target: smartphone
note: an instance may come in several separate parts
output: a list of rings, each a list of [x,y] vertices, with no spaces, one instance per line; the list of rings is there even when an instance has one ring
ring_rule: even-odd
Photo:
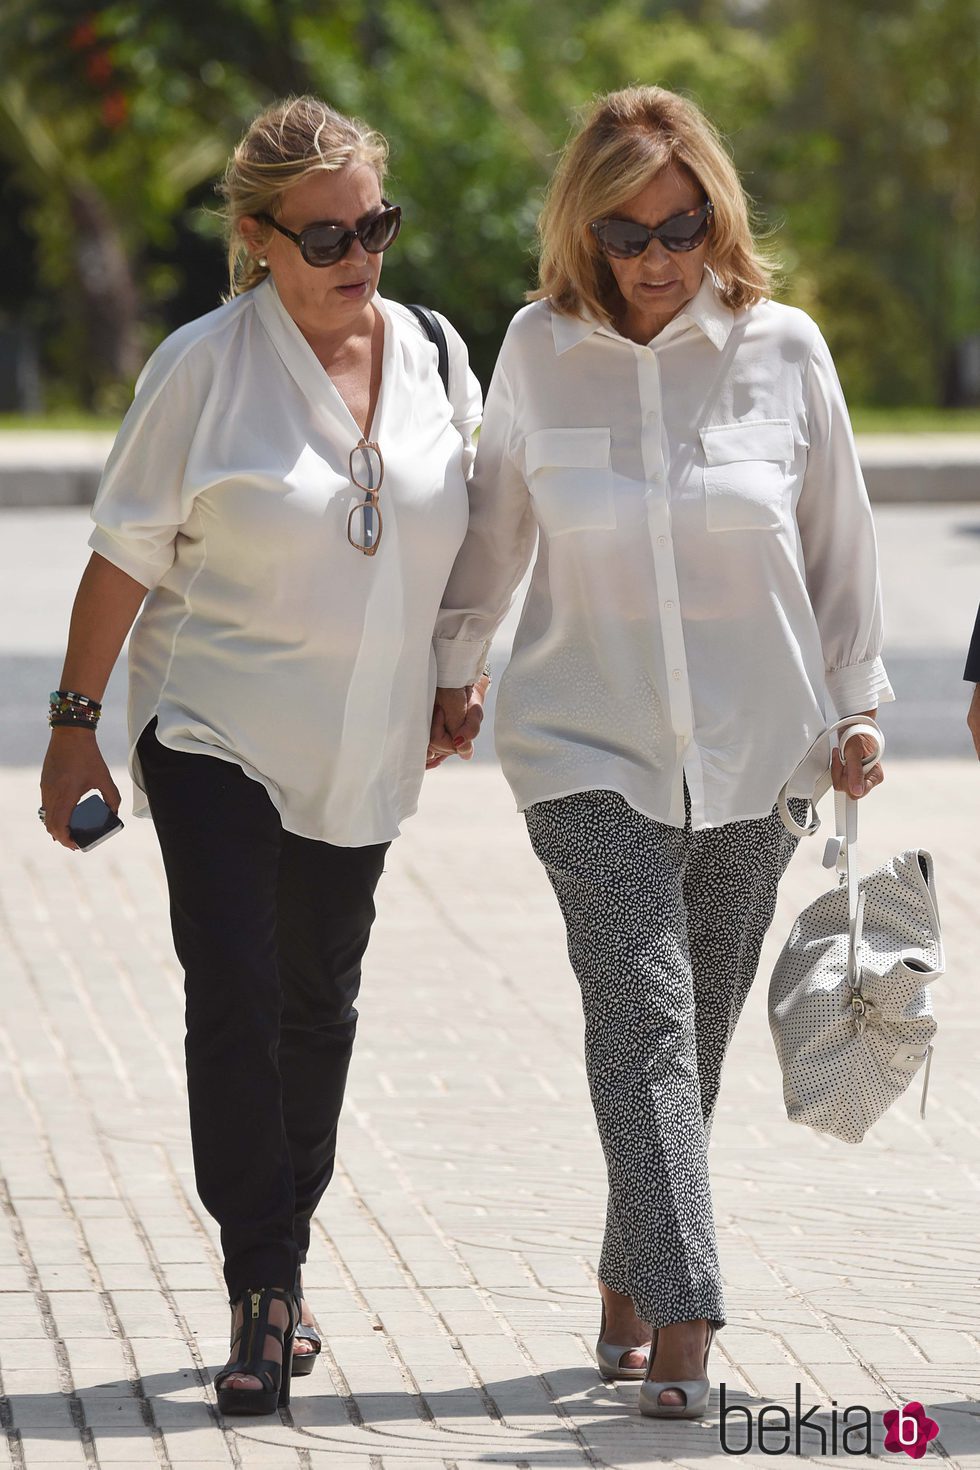
[[[69,820],[69,834],[82,851],[87,851],[97,846],[122,829],[124,824],[111,810],[100,795],[92,794],[79,803],[74,809]]]

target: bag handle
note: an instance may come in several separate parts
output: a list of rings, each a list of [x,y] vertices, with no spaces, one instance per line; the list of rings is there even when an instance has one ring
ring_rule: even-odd
[[[780,816],[786,829],[798,837],[813,836],[822,824],[815,808],[833,782],[830,767],[820,775],[809,798],[811,819],[808,826],[798,824],[789,809],[787,799],[788,789],[801,769],[826,739],[838,734],[837,747],[842,756],[847,743],[854,735],[868,735],[875,743],[875,752],[862,760],[864,771],[869,770],[880,760],[885,748],[884,734],[876,722],[868,716],[857,715],[838,720],[818,735],[780,790],[777,801]],[[840,837],[845,835],[843,831],[839,831]]]

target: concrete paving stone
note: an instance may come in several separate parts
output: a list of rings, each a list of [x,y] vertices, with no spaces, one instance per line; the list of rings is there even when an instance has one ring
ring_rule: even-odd
[[[191,1291],[205,1290],[212,1292],[216,1290],[223,1291],[223,1285],[211,1263],[198,1261],[193,1263],[169,1263],[164,1267],[163,1276],[166,1286],[176,1294]]]
[[[83,1259],[78,1265],[52,1265],[41,1262],[37,1263],[39,1280],[43,1289],[52,1292],[57,1291],[61,1292],[66,1291],[85,1293],[92,1291],[94,1286],[93,1275],[88,1265]]]
[[[5,1396],[22,1398],[26,1401],[44,1395],[54,1394],[59,1395],[61,1391],[61,1378],[58,1367],[52,1355],[51,1361],[43,1366],[33,1367],[4,1367],[2,1378],[3,1392]]]
[[[374,1370],[368,1370],[359,1375],[356,1383],[351,1383],[352,1394],[358,1410],[365,1423],[372,1426],[385,1425],[404,1425],[414,1429],[421,1421],[417,1398],[402,1386],[400,1378]]]
[[[11,1423],[23,1432],[45,1430],[49,1427],[70,1427],[73,1423],[70,1400],[67,1394],[55,1391],[37,1394],[9,1395],[9,1411]]]
[[[22,1442],[22,1451],[24,1464],[29,1467],[36,1465],[86,1465],[86,1457],[80,1436],[73,1430],[60,1433],[52,1430],[39,1437],[25,1437]]]
[[[139,1431],[122,1428],[98,1428],[93,1436],[99,1464],[113,1464],[125,1467],[143,1465],[159,1465],[159,1460],[152,1433],[145,1428]]]
[[[178,1429],[185,1430],[213,1428],[216,1424],[215,1411],[203,1396],[203,1389],[198,1389],[192,1397],[170,1398],[163,1398],[156,1396],[151,1400],[155,1424],[167,1432]]]
[[[235,1446],[243,1466],[271,1466],[275,1468],[300,1465],[297,1449],[286,1446],[279,1442],[260,1439],[250,1434],[237,1433],[235,1437]]]
[[[164,1432],[164,1443],[167,1455],[172,1465],[190,1464],[209,1467],[213,1464],[225,1468],[233,1463],[230,1450],[226,1444],[224,1434],[220,1428],[214,1426],[210,1428],[192,1429],[185,1432],[178,1430]]]
[[[179,1236],[168,1236],[156,1235],[150,1230],[149,1237],[155,1257],[165,1269],[172,1264],[183,1264],[200,1265],[203,1253],[202,1242],[199,1236],[190,1234]]]

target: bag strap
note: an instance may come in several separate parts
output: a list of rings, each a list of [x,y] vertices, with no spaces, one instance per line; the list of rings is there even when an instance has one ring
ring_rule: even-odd
[[[427,336],[437,349],[438,372],[447,396],[449,395],[449,359],[447,338],[442,324],[428,307],[418,304],[409,304],[407,308],[416,316]]]
[[[876,744],[875,754],[863,759],[863,769],[868,770],[879,761],[884,751],[884,735],[877,723],[868,716],[858,715],[838,720],[818,735],[781,788],[777,801],[780,816],[786,829],[797,837],[812,836],[818,831],[821,823],[815,808],[833,782],[830,767],[818,777],[810,799],[811,821],[806,827],[798,824],[789,809],[787,799],[788,790],[802,768],[810,759],[824,740],[838,735],[837,746],[842,755],[847,742],[855,735],[868,735]],[[845,836],[842,828],[837,835]]]

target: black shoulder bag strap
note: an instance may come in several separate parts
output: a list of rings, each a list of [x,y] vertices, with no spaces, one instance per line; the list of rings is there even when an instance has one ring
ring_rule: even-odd
[[[429,339],[437,347],[438,367],[439,375],[448,397],[449,389],[449,366],[448,345],[444,329],[435,314],[425,306],[411,303],[408,308],[417,318]]]

